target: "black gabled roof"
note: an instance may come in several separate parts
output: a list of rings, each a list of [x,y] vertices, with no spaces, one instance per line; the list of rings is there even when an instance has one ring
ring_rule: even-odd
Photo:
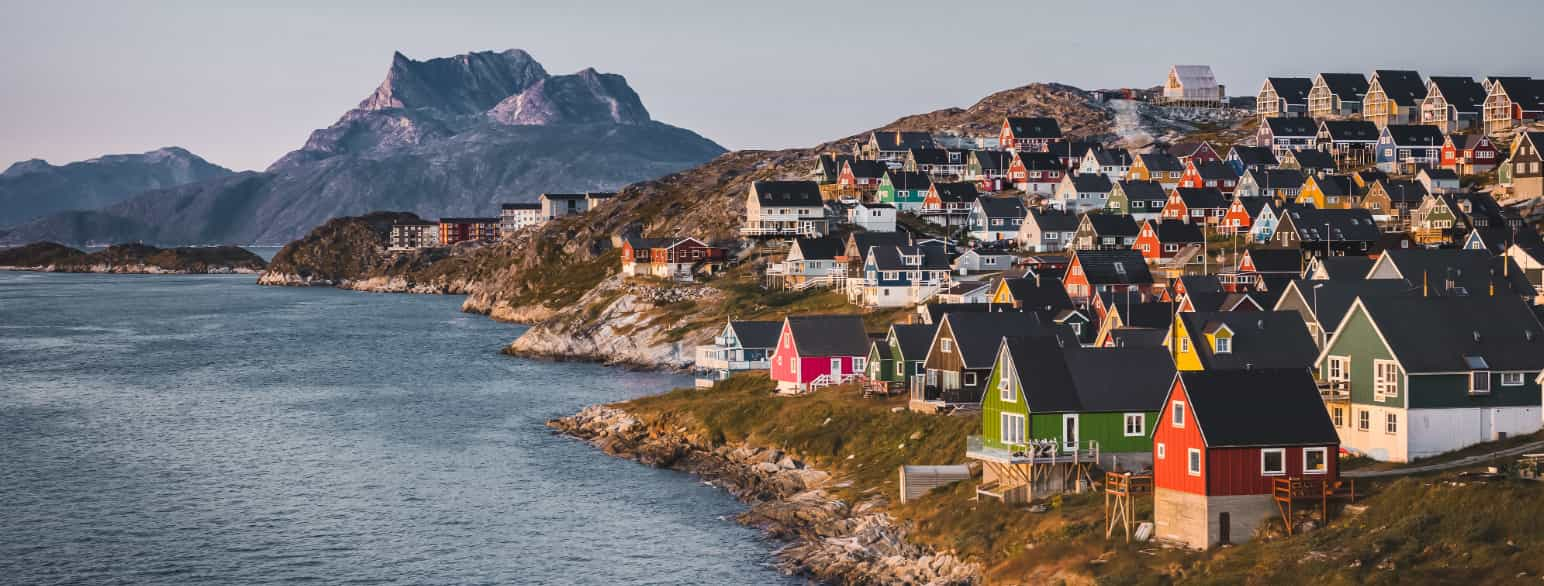
[[[897,341],[904,360],[924,360],[938,326],[934,324],[895,324],[890,327]]]
[[[1336,168],[1335,161],[1330,153],[1313,149],[1299,149],[1291,152],[1291,156],[1298,164],[1302,169],[1325,169],[1332,170]]]
[[[1412,208],[1420,205],[1428,193],[1424,184],[1416,180],[1410,179],[1383,179],[1384,190],[1392,202],[1402,202],[1407,204]]]
[[[1076,230],[1080,221],[1079,217],[1073,213],[1037,208],[1030,209],[1026,221],[1032,221],[1044,231],[1067,232],[1072,232]]]
[[[934,183],[932,188],[943,202],[958,202],[967,203],[975,201],[980,195],[975,183],[966,181],[967,182],[942,182]]]
[[[815,238],[797,238],[794,244],[799,250],[804,260],[833,260],[845,252],[845,242],[834,236],[824,236]]]
[[[1138,226],[1131,216],[1120,214],[1089,213],[1084,216],[1084,221],[1088,223],[1094,234],[1101,236],[1136,236],[1139,230]]]
[[[1204,237],[1199,226],[1176,220],[1167,220],[1156,222],[1149,220],[1155,227],[1156,234],[1160,243],[1198,243],[1203,241]]]
[[[1010,151],[996,150],[976,150],[970,152],[969,158],[973,158],[981,168],[985,170],[994,169],[1005,169],[1012,163],[1012,154]]]
[[[665,248],[675,243],[675,239],[669,238],[647,238],[635,235],[625,237],[624,241],[628,244],[635,250],[647,250],[655,248]]]
[[[1124,180],[1117,182],[1128,200],[1155,201],[1163,201],[1167,199],[1167,193],[1161,184],[1157,181]]]
[[[1172,304],[1167,302],[1153,301],[1125,303],[1124,295],[1112,295],[1109,300],[1107,311],[1114,312],[1120,316],[1123,327],[1138,327],[1143,328],[1166,329],[1171,325],[1177,304]]]
[[[1428,146],[1441,147],[1445,141],[1440,129],[1433,125],[1408,125],[1390,124],[1384,128],[1396,146]]]
[[[1108,337],[1114,348],[1134,348],[1139,347],[1162,348],[1167,333],[1162,329],[1137,327],[1122,327],[1109,330]]]
[[[1362,73],[1321,73],[1320,76],[1323,80],[1326,87],[1343,101],[1361,102],[1370,86],[1367,79]]]
[[[959,352],[964,366],[968,368],[989,368],[995,357],[996,351],[1003,338],[1008,336],[1043,337],[1055,340],[1065,327],[1051,324],[1039,312],[952,312],[945,315],[944,320],[953,335],[955,350]],[[1076,338],[1072,337],[1071,344],[1077,345]],[[1068,328],[1065,333],[1072,334]]]
[[[1329,280],[1341,281],[1339,280],[1353,281],[1366,279],[1367,275],[1375,261],[1369,257],[1361,256],[1333,256],[1331,257],[1319,257],[1315,262],[1323,268]]]
[[[1296,104],[1307,105],[1308,96],[1313,84],[1313,80],[1306,78],[1284,77],[1268,77],[1267,82],[1275,91],[1279,98],[1290,104]]]
[[[1477,114],[1482,111],[1487,94],[1483,86],[1470,77],[1431,76],[1429,80],[1431,86],[1447,103],[1451,107],[1457,111]]]
[[[1192,209],[1225,208],[1230,205],[1230,201],[1221,191],[1214,187],[1191,188],[1187,187],[1179,187],[1174,190],[1187,207]]]
[[[1325,196],[1350,196],[1357,195],[1356,185],[1352,177],[1348,175],[1327,174],[1322,176],[1316,176],[1313,179],[1319,187]]]
[[[1177,158],[1190,157],[1203,148],[1212,148],[1209,143],[1202,141],[1185,141],[1171,145],[1167,148],[1166,153]]]
[[[1243,145],[1234,145],[1230,152],[1230,159],[1236,159],[1246,166],[1273,166],[1279,163],[1271,148]]]
[[[858,251],[859,256],[866,260],[866,256],[872,247],[881,246],[901,246],[913,244],[910,233],[902,230],[894,232],[871,232],[863,231],[850,233],[844,244],[844,254],[847,247],[845,243],[853,244],[852,248]]]
[[[908,150],[908,155],[911,160],[918,164],[941,165],[949,163],[949,151],[941,148],[913,148]]]
[[[781,332],[782,322],[778,321],[731,321],[729,327],[734,331],[742,346],[746,348],[775,348]]]
[[[1179,315],[1204,368],[1221,370],[1286,368],[1309,369],[1318,356],[1318,349],[1300,314],[1294,311],[1222,311],[1218,312],[1183,312]],[[1214,353],[1205,335],[1217,331],[1224,326],[1233,333],[1230,353]]]
[[[869,348],[869,341],[861,316],[853,315],[814,315],[812,316],[790,316],[786,318],[792,333],[797,351],[802,356],[866,356]]]
[[[1221,161],[1207,161],[1203,163],[1195,165],[1197,173],[1202,179],[1237,180],[1239,176],[1232,167]],[[1273,118],[1270,120],[1276,120],[1279,118]]]
[[[941,323],[945,316],[952,313],[1023,312],[1023,310],[1014,308],[1007,304],[983,303],[928,303],[922,307],[927,313],[929,323],[936,325]]]
[[[1306,243],[1324,242],[1327,237],[1332,242],[1356,241],[1361,242],[1377,242],[1382,233],[1368,209],[1332,209],[1320,210],[1308,207],[1296,207],[1288,210],[1287,214],[1291,219],[1300,240]]]
[[[947,271],[951,268],[947,252],[941,248],[928,246],[884,246],[872,248],[867,260],[873,262],[878,270],[885,271],[918,270]],[[919,256],[920,265],[909,265],[905,263],[905,256]]]
[[[1115,166],[1128,166],[1132,164],[1133,159],[1128,151],[1119,149],[1100,149],[1093,152],[1095,159],[1100,165]]]
[[[1075,190],[1080,193],[1106,193],[1110,191],[1113,185],[1110,179],[1104,173],[1082,173],[1068,175]]]
[[[752,190],[756,193],[759,202],[763,205],[806,207],[819,206],[823,207],[824,203],[818,183],[813,181],[758,181],[753,183]]]
[[[1308,309],[1326,332],[1334,332],[1357,297],[1367,297],[1420,295],[1419,287],[1413,288],[1400,280],[1369,280],[1355,279],[1333,280],[1312,280],[1294,279],[1291,284],[1301,296]],[[1315,293],[1315,285],[1319,287]]]
[[[1419,173],[1424,174],[1430,179],[1441,180],[1457,180],[1459,177],[1455,170],[1444,168],[1439,168],[1423,167]]]
[[[888,170],[885,177],[895,188],[903,190],[925,190],[931,187],[932,183],[930,176],[926,173],[920,171],[916,172],[906,171]]]
[[[879,161],[863,159],[856,159],[843,164],[852,171],[854,177],[863,178],[882,178],[889,169],[887,165]]]
[[[1418,72],[1409,70],[1376,70],[1373,78],[1386,95],[1389,100],[1402,106],[1415,106],[1425,99],[1427,92],[1426,84]]]
[[[1144,166],[1151,171],[1164,171],[1171,172],[1184,170],[1184,165],[1177,157],[1169,153],[1157,152],[1136,155],[1141,159]]]
[[[1044,339],[1009,337],[1003,340],[1000,350],[1009,356],[1029,408],[1038,413],[1067,412],[1142,412],[1160,410],[1174,375],[1174,366],[1166,351],[1156,347],[1132,347],[1100,349],[1076,347],[1057,347],[1054,341]]]
[[[1138,251],[1127,249],[1121,250],[1097,250],[1077,251],[1073,254],[1082,267],[1085,275],[1091,285],[1129,284],[1143,284],[1152,283],[1153,279],[1145,260]]]
[[[1318,129],[1314,119],[1305,117],[1275,117],[1266,119],[1267,125],[1273,137],[1311,137],[1316,135]]]
[[[1047,152],[1016,152],[1014,156],[1018,158],[1027,170],[1033,171],[1038,170],[1042,171],[1049,170],[1054,170],[1058,171],[1065,170],[1065,166],[1055,153]]]
[[[1438,297],[1407,296],[1366,298],[1361,300],[1385,341],[1407,373],[1463,372],[1475,369],[1480,363],[1467,359],[1472,356],[1482,359],[1485,370],[1525,371],[1531,374],[1544,370],[1544,329],[1527,303],[1516,295],[1481,295]]]
[[[1348,141],[1375,142],[1379,137],[1379,130],[1373,122],[1366,120],[1325,120],[1320,123],[1332,141]]]
[[[1256,272],[1267,273],[1287,273],[1300,274],[1303,267],[1303,257],[1300,249],[1288,248],[1256,248],[1245,251],[1254,265]]]
[[[843,163],[854,160],[858,157],[850,154],[826,153],[817,156],[817,167],[820,172],[834,174],[838,173]]]
[[[1534,290],[1514,261],[1508,257],[1496,257],[1483,250],[1437,249],[1398,249],[1385,252],[1384,256],[1397,270],[1407,284],[1413,288],[1424,287],[1430,295],[1479,296],[1488,295],[1493,284],[1498,294],[1534,296]],[[1447,285],[1448,280],[1465,291],[1450,290]]]
[[[1189,400],[1189,411],[1209,448],[1338,445],[1340,441],[1312,376],[1306,368],[1266,370],[1215,370],[1179,372],[1178,378]]]
[[[1246,173],[1252,176],[1256,185],[1264,189],[1300,188],[1306,180],[1305,175],[1298,169],[1266,169],[1264,170],[1250,170]]]
[[[975,201],[981,207],[988,218],[1012,218],[1021,219],[1026,216],[1027,210],[1023,203],[1017,196],[980,197]]]
[[[870,135],[870,140],[878,145],[879,150],[888,151],[902,151],[914,148],[928,148],[934,146],[934,142],[930,133],[914,131],[873,131]]]
[[[1214,275],[1186,275],[1178,278],[1177,280],[1187,294],[1202,293],[1222,293],[1225,291],[1219,278]]]
[[[1058,123],[1054,118],[1044,117],[1007,117],[1005,120],[1013,135],[1017,139],[1054,139],[1061,138],[1062,133]]]
[[[1003,280],[1014,300],[1019,302],[1022,308],[1041,311],[1072,308],[1073,304],[1066,292],[1061,279],[1051,276],[1027,276],[1018,278],[1008,278]]]

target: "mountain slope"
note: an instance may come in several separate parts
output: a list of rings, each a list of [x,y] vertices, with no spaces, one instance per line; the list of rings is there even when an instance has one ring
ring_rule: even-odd
[[[303,147],[283,156],[265,171],[145,194],[95,212],[54,215],[10,230],[0,241],[21,242],[46,239],[67,242],[140,240],[170,244],[233,243],[285,243],[331,218],[385,209],[405,210],[424,217],[494,215],[502,201],[533,201],[541,192],[602,191],[692,167],[724,152],[724,148],[692,132],[651,120],[641,101],[622,76],[587,69],[571,75],[550,75],[523,50],[477,53],[419,62],[397,53],[382,85],[333,125],[313,132]]]
[[[57,166],[38,159],[15,163],[0,174],[0,226],[12,225],[56,212],[97,209],[129,198],[141,192],[201,181],[230,175],[233,171],[209,162],[181,148],[169,147],[145,153],[113,155]]]

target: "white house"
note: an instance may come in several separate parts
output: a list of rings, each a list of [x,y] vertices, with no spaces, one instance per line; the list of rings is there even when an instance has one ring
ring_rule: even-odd
[[[1029,211],[1020,229],[1018,236],[1020,248],[1034,252],[1055,252],[1063,250],[1072,243],[1079,224],[1079,216],[1071,213],[1055,210],[1044,210],[1037,208]]]
[[[1015,196],[1003,196],[999,197],[979,197],[971,205],[968,223],[971,236],[979,241],[990,242],[1015,239],[1019,232],[1027,211],[1021,200]]]
[[[860,202],[849,209],[847,213],[849,223],[871,232],[894,232],[896,228],[897,209],[892,205],[880,203],[864,203]]]
[[[826,210],[818,184],[814,181],[758,181],[751,185],[746,202],[746,220],[740,231],[742,236],[803,237],[821,236],[829,232],[829,223],[825,215]]]
[[[1070,174],[1065,177],[1055,192],[1053,203],[1058,209],[1078,214],[1105,208],[1113,184],[1109,178],[1102,174]]]

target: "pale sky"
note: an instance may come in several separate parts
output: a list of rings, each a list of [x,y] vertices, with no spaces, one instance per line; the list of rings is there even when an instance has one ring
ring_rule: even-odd
[[[503,2],[281,1],[256,2],[0,0],[0,166],[38,156],[56,164],[112,153],[140,152],[174,144],[234,169],[260,169],[303,142],[311,130],[329,125],[379,84],[396,49],[418,60],[476,50],[526,49],[554,75],[589,67],[626,76],[656,119],[696,131],[732,149],[808,146],[886,123],[900,116],[951,106],[966,106],[994,91],[1037,81],[1058,81],[1086,88],[1158,85],[1171,63],[1209,63],[1232,95],[1253,95],[1265,76],[1399,68],[1441,75],[1544,74],[1537,38],[1544,2],[1525,0],[1358,2],[1324,0],[1207,2],[1098,0],[1089,2],[995,1],[788,2],[582,1]]]

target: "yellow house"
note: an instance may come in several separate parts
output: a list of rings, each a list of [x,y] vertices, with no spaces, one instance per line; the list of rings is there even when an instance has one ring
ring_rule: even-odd
[[[1170,334],[1165,340],[1164,345],[1171,347],[1177,371],[1196,371],[1205,370],[1200,358],[1199,349],[1194,346],[1204,340],[1210,347],[1209,352],[1226,352],[1231,351],[1233,332],[1226,324],[1220,324],[1214,331],[1208,332],[1203,329],[1203,338],[1194,340],[1185,325],[1185,319],[1174,320]],[[1218,340],[1222,340],[1220,348]],[[1177,347],[1169,346],[1177,343]]]
[[[1300,314],[1290,311],[1228,311],[1224,312],[1179,312],[1163,343],[1171,348],[1178,371],[1296,368],[1308,369],[1317,357],[1318,349]]]
[[[1317,209],[1353,209],[1357,202],[1357,190],[1351,177],[1344,175],[1324,175],[1322,176],[1308,176],[1298,194],[1297,203],[1311,205]]]
[[[1132,163],[1127,172],[1125,179],[1143,181],[1155,181],[1162,185],[1166,190],[1177,187],[1184,173],[1184,167],[1176,157],[1163,153],[1143,153],[1134,155]]]

